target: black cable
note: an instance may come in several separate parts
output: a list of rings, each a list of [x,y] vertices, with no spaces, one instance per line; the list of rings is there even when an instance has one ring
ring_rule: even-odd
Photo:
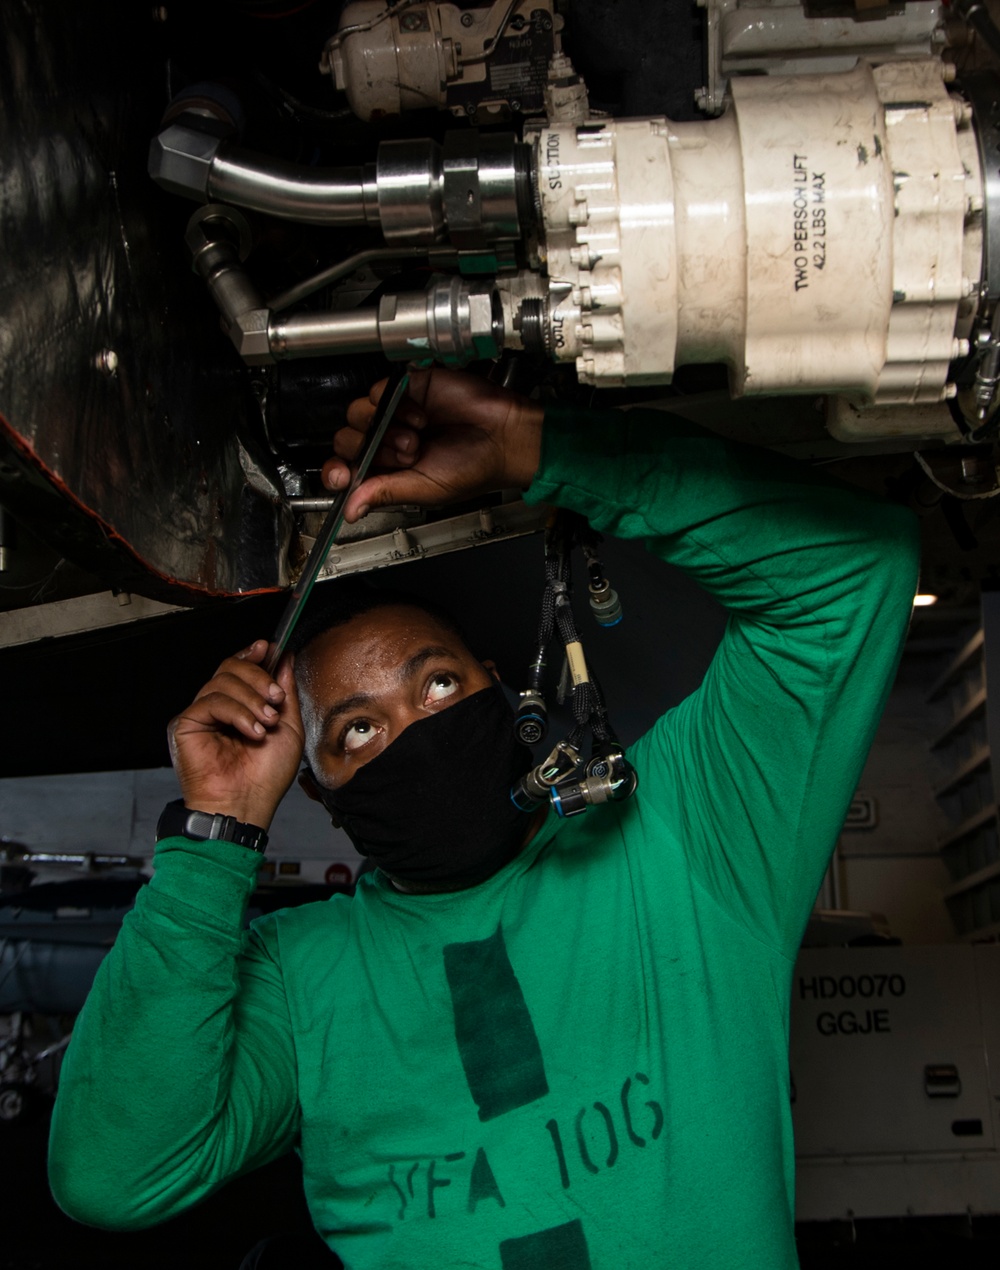
[[[551,593],[555,616],[555,624],[564,648],[571,644],[582,645],[572,605],[571,549],[575,543],[592,542],[594,535],[581,517],[562,514],[557,520],[553,537],[558,539],[555,576],[550,582],[546,594]],[[588,728],[597,743],[617,742],[608,717],[603,697],[588,666],[588,678],[572,688],[571,706],[575,724],[572,743],[578,747],[584,733]],[[547,560],[547,574],[551,570]]]

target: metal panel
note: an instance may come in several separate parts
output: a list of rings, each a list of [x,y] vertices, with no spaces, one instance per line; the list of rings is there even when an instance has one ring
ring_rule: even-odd
[[[801,1221],[893,1216],[1000,1212],[1000,1151],[997,1146],[1000,1111],[1000,948],[950,945],[933,947],[803,950],[796,964],[792,987],[791,1067],[795,1092],[793,1113],[797,1154],[796,1217]],[[937,1096],[929,1096],[926,1067],[950,1064],[957,1068],[960,1086],[937,1085]]]
[[[796,1220],[804,1222],[871,1218],[941,1216],[951,1214],[995,1214],[1000,1212],[1000,1162],[993,1153],[977,1158],[956,1155],[946,1158],[921,1157],[853,1157],[847,1160],[823,1160],[815,1158],[798,1162],[796,1188]]]
[[[976,1151],[993,1149],[995,1114],[989,1092],[986,1049],[980,1021],[974,951],[966,946],[811,950],[801,952],[793,979],[791,1067],[797,1095],[794,1111],[797,1153],[800,1157],[924,1151]],[[925,1066],[955,1064],[962,1086],[957,1096],[930,1097],[925,1090]],[[958,1134],[953,1126],[981,1121],[981,1135]]]

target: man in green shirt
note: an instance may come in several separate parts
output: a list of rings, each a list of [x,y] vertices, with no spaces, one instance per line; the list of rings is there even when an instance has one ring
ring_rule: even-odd
[[[279,913],[241,930],[260,857],[236,843],[169,837],[158,843],[155,870],[99,974],[66,1056],[52,1130],[49,1174],[58,1203],[83,1222],[131,1229],[166,1219],[246,1170],[296,1148],[316,1229],[350,1270],[623,1270],[778,1270],[796,1265],[787,1037],[790,977],[800,938],[893,677],[916,583],[916,535],[909,515],[771,454],[730,444],[685,421],[653,412],[547,411],[474,378],[437,371],[414,375],[409,399],[381,454],[381,469],[351,497],[349,520],[382,503],[443,504],[502,487],[582,513],[598,531],[635,539],[690,574],[731,611],[726,633],[702,685],[630,748],[639,793],[571,820],[520,818],[506,799],[517,756],[489,664],[479,665],[445,618],[409,605],[376,606],[312,637],[273,682],[262,668],[263,640],[226,662],[170,730],[185,805],[265,828],[305,754],[313,791],[382,862],[354,895]],[[343,484],[372,403],[356,402],[323,475],[332,489]]]

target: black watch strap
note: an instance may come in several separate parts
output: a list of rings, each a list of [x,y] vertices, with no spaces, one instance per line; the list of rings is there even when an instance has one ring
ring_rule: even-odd
[[[196,841],[219,840],[238,844],[261,854],[266,850],[268,835],[266,831],[257,826],[238,821],[235,817],[188,809],[181,798],[167,803],[158,821],[156,833],[157,842],[166,837],[182,836]]]

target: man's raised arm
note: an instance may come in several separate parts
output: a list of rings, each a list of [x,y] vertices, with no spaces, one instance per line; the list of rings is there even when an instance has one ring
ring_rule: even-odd
[[[174,1215],[234,1176],[289,1149],[299,1132],[295,1057],[280,971],[259,941],[246,939],[242,922],[262,857],[236,843],[167,838],[157,845],[154,879],[142,889],[115,945],[102,964],[65,1056],[50,1137],[49,1174],[54,1197],[71,1216],[92,1224],[124,1229],[145,1226]],[[170,728],[171,752],[188,808],[230,816],[265,829],[296,770],[302,748],[302,730],[291,667],[286,660],[274,681],[260,666],[267,648],[263,639],[226,662]]]
[[[731,612],[726,633],[700,689],[664,717],[630,753],[645,780],[641,807],[683,841],[696,876],[756,936],[792,957],[863,766],[895,672],[916,589],[918,551],[915,519],[907,512],[776,454],[726,441],[684,420],[649,411],[575,414],[561,408],[547,413],[541,467],[528,495],[574,508],[598,529],[623,538],[642,538],[653,552],[689,573]]]
[[[382,459],[393,469],[367,480],[352,497],[351,513],[386,502],[448,502],[462,479],[463,431],[468,431],[469,479],[478,490],[518,483],[531,501],[544,500],[580,512],[598,530],[623,538],[642,538],[654,553],[687,572],[731,612],[727,632],[701,688],[657,725],[630,753],[642,776],[637,813],[659,819],[651,834],[681,841],[697,878],[755,935],[792,957],[872,740],[898,661],[916,586],[918,547],[915,520],[909,513],[774,453],[727,441],[690,422],[656,411],[581,411],[563,406],[541,408],[467,376],[437,372],[415,377],[416,395]],[[345,429],[323,474],[333,489],[344,483],[357,440]],[[357,401],[348,419],[362,428],[374,406]]]

